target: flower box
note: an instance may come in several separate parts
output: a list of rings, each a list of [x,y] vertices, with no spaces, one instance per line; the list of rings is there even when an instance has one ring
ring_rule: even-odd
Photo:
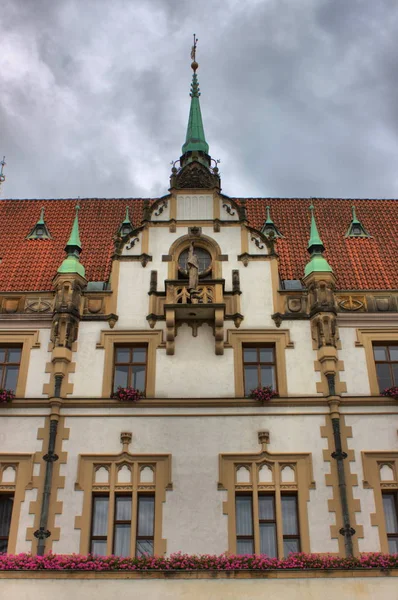
[[[122,402],[138,402],[140,399],[145,397],[144,392],[138,390],[132,387],[128,387],[122,388],[124,387],[119,386],[116,391],[112,393],[111,398],[115,398]]]
[[[15,394],[13,390],[7,389],[1,389],[0,387],[0,403],[6,403],[10,402],[15,398]]]
[[[392,398],[398,399],[398,386],[391,386],[393,387],[385,388],[380,394],[380,395],[388,397],[394,397]]]
[[[267,402],[273,398],[278,396],[278,393],[270,386],[265,386],[263,387],[258,387],[250,391],[249,398],[258,400],[263,402]]]

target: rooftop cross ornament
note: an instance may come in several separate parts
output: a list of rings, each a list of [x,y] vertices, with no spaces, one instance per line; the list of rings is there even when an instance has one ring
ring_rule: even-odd
[[[198,64],[196,61],[196,50],[198,39],[197,37],[196,39],[196,34],[193,34],[193,45],[191,51],[191,58],[193,62],[190,64],[195,73],[199,65]]]

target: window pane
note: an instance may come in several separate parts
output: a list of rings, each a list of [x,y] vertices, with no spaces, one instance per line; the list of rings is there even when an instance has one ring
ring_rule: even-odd
[[[282,502],[282,509],[283,531],[283,535],[294,535],[298,534],[297,506],[297,496],[282,496],[281,500]]]
[[[8,358],[8,362],[15,363],[20,363],[21,355],[21,348],[11,348],[9,349]]]
[[[393,554],[398,553],[398,538],[391,538],[388,540],[389,548],[389,553]]]
[[[382,364],[384,363],[376,363],[376,368],[379,386],[380,390],[382,390],[393,385],[391,378],[390,367],[389,363]]]
[[[253,554],[254,552],[254,544],[253,540],[237,540],[237,554]]]
[[[124,388],[128,386],[128,373],[129,367],[127,366],[115,366],[114,385],[114,391],[116,391],[119,386],[120,386]]]
[[[237,535],[252,535],[253,531],[252,516],[252,496],[236,496],[236,531]]]
[[[259,520],[274,520],[274,497],[269,495],[259,495]]]
[[[109,498],[105,497],[94,497],[93,502],[93,519],[92,536],[107,536],[108,520],[108,512]]]
[[[0,540],[0,553],[6,553],[8,548],[8,540]]]
[[[259,383],[258,378],[258,373],[257,366],[244,366],[245,384],[245,395],[249,395],[251,390],[258,387]]]
[[[3,348],[1,349],[0,350],[0,361],[2,364],[5,360],[5,349]]]
[[[394,379],[393,383],[396,387],[398,384],[398,362],[397,364],[393,364],[391,365],[393,374],[393,379]]]
[[[386,347],[382,346],[373,346],[374,356],[375,360],[387,361],[387,356]]]
[[[152,556],[154,551],[153,542],[153,540],[137,540],[136,549],[136,556],[139,557],[146,555],[148,555]]]
[[[260,351],[260,361],[263,362],[274,362],[274,352],[273,348],[261,348]]]
[[[11,518],[13,505],[13,498],[8,496],[0,496],[0,536],[8,536],[11,522]]]
[[[386,524],[386,529],[387,533],[398,533],[398,522],[394,494],[383,494],[383,502]]]
[[[260,523],[260,551],[262,554],[266,554],[271,557],[277,557],[276,527],[274,523]]]
[[[271,386],[274,390],[276,386],[275,383],[275,378],[274,367],[272,366],[261,366],[261,385],[264,386]]]
[[[244,358],[244,362],[257,362],[257,349],[255,348],[244,348],[243,351]]]
[[[154,532],[154,497],[150,496],[140,496],[138,500],[138,521],[137,536],[153,536]]]
[[[107,542],[105,541],[97,540],[93,540],[92,542],[91,549],[91,553],[94,554],[102,556],[106,556],[107,550]]]
[[[118,521],[131,521],[131,509],[132,501],[131,497],[127,496],[120,496],[116,498],[116,504],[115,519]]]
[[[114,554],[118,556],[130,556],[130,549],[131,527],[129,524],[119,524],[115,526],[114,539]]]
[[[146,357],[147,349],[143,347],[139,348],[141,347],[137,348],[134,348],[133,353],[133,362],[136,363],[142,363],[146,362]]]
[[[295,553],[300,552],[300,547],[299,540],[297,539],[290,539],[286,540],[285,538],[283,545],[284,547],[284,556],[287,557],[291,552]]]
[[[120,363],[129,363],[130,361],[130,348],[116,348],[115,355],[115,362]]]
[[[16,390],[18,375],[19,367],[17,366],[7,366],[6,369],[5,380],[5,384],[4,384],[6,389],[10,389],[14,391]]]
[[[145,391],[145,379],[146,367],[144,366],[133,366],[132,369],[133,374],[132,377],[132,386],[136,389],[141,391]]]
[[[398,361],[398,346],[389,346],[390,360],[393,361]]]

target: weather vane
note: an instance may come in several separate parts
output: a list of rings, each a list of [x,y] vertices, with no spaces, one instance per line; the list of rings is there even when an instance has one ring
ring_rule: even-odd
[[[2,161],[0,161],[1,168],[0,173],[0,184],[4,182],[5,180],[5,175],[3,173],[3,169],[6,164],[5,161],[5,157],[4,155]]]
[[[193,34],[193,45],[191,51],[191,58],[193,62],[192,62],[191,66],[194,71],[198,68],[198,64],[196,61],[196,50],[198,39],[196,36],[196,34]]]

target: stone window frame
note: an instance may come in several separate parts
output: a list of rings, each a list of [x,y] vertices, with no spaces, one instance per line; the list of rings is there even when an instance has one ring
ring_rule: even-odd
[[[40,348],[39,335],[39,330],[4,330],[0,331],[0,346],[16,345],[20,345],[22,348],[20,364],[15,395],[17,398],[21,398],[25,397],[31,349],[34,348]]]
[[[245,398],[244,381],[243,354],[243,347],[245,344],[256,345],[273,345],[275,349],[276,379],[278,386],[278,395],[285,398],[288,394],[285,350],[294,348],[293,342],[291,342],[289,330],[285,330],[245,329],[233,330],[229,329],[227,332],[227,341],[225,348],[232,347],[234,355],[235,397]]]
[[[398,492],[398,451],[363,451],[361,454],[362,458],[363,472],[364,477],[363,484],[364,489],[373,489],[375,506],[375,512],[370,514],[370,521],[372,526],[378,527],[380,546],[381,552],[389,554],[389,547],[385,521],[385,517],[383,503],[383,491]],[[388,465],[392,470],[394,477],[391,481],[382,481],[379,474],[382,466]]]
[[[252,501],[254,536],[254,550],[256,554],[260,553],[260,536],[259,529],[258,496],[262,493],[274,494],[275,503],[278,557],[283,557],[283,542],[281,493],[296,493],[298,501],[298,515],[301,552],[310,552],[309,524],[307,506],[309,499],[309,489],[315,489],[315,484],[313,476],[312,457],[310,453],[272,453],[265,449],[258,453],[248,454],[243,453],[219,454],[219,479],[218,490],[227,490],[227,499],[223,504],[223,514],[228,515],[228,553],[236,554],[236,510],[235,503],[236,493],[252,493]],[[266,464],[272,472],[273,482],[261,483],[258,476],[260,468]],[[246,483],[238,483],[236,477],[237,468],[243,467],[248,468],[250,473],[250,481]],[[286,466],[293,469],[295,473],[295,482],[281,482],[281,472]]]
[[[370,390],[371,395],[380,396],[380,391],[377,376],[373,350],[373,343],[379,343],[383,342],[388,343],[398,343],[398,327],[391,327],[389,328],[357,328],[356,334],[357,336],[356,347],[364,347],[365,352]]]
[[[32,489],[33,469],[33,454],[5,453],[0,455],[0,494],[13,495],[13,506],[8,541],[7,553],[15,555],[18,538],[20,521],[21,504],[25,499],[25,490]],[[15,468],[15,478],[14,482],[3,482],[3,471],[10,467]]]
[[[166,553],[166,540],[162,538],[162,514],[167,490],[172,490],[171,471],[171,454],[131,454],[127,452],[123,452],[117,455],[105,454],[79,455],[77,480],[75,484],[75,490],[84,492],[82,514],[75,517],[75,529],[81,529],[80,546],[79,553],[84,554],[90,553],[93,495],[109,495],[107,549],[107,555],[111,555],[113,551],[114,521],[115,497],[118,493],[132,496],[131,540],[132,557],[135,553],[136,543],[137,509],[137,499],[139,494],[153,494],[155,498],[154,533],[154,555],[162,555]],[[117,483],[117,471],[127,465],[130,469],[132,474],[131,483]],[[141,482],[139,478],[140,473],[144,467],[150,467],[154,472],[154,481],[150,483]],[[108,483],[95,483],[95,472],[100,468],[105,468],[109,474]]]
[[[147,350],[146,397],[152,399],[155,395],[156,357],[156,351],[162,344],[162,330],[151,331],[138,330],[119,330],[115,331],[101,330],[100,339],[96,346],[97,349],[104,349],[105,353],[104,360],[103,383],[102,388],[102,397],[108,398],[112,395],[114,360],[114,349],[116,345],[138,345],[147,344]]]
[[[212,279],[222,279],[222,263],[219,258],[222,254],[219,244],[212,238],[203,234],[198,235],[192,234],[180,236],[170,247],[168,255],[172,258],[168,262],[168,279],[173,280],[178,279],[179,268],[178,267],[178,263],[180,255],[184,250],[188,249],[191,243],[208,251],[212,260],[210,269],[212,273]]]

